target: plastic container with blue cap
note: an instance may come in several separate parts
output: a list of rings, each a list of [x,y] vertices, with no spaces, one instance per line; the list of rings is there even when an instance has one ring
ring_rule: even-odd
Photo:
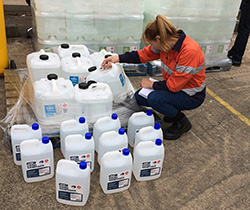
[[[110,116],[108,116],[100,118],[95,122],[93,129],[93,134],[95,142],[95,149],[98,153],[99,151],[99,139],[103,133],[110,131],[114,131],[118,132],[118,131],[121,127],[121,123],[119,118],[117,114],[115,113],[114,113]]]
[[[119,192],[126,190],[130,187],[132,170],[132,157],[128,148],[123,148],[125,149],[106,152],[102,157],[100,163],[100,183],[103,191],[107,194]]]
[[[120,150],[128,147],[128,140],[127,135],[124,128],[121,128],[117,131],[119,132],[112,130],[114,131],[109,131],[105,132],[100,136],[98,144],[98,163],[100,163],[102,156],[107,152],[115,150]]]
[[[78,120],[75,120],[75,119],[63,121],[60,126],[60,137],[61,149],[63,156],[65,153],[65,140],[66,136],[73,134],[78,134],[85,135],[89,130],[88,124],[86,118],[81,116],[81,117],[78,118]]]
[[[133,154],[134,160],[133,169],[133,173],[137,181],[147,181],[159,178],[161,175],[164,158],[164,146],[162,142],[162,139],[158,138],[153,141],[143,141],[138,143],[134,149]]]
[[[156,122],[154,126],[147,126],[142,128],[136,132],[135,137],[135,141],[134,145],[136,148],[136,146],[139,142],[146,141],[155,141],[155,139],[163,139],[163,132],[160,126],[161,125],[157,123]]]
[[[94,170],[95,150],[94,140],[91,133],[88,132],[83,135],[79,134],[73,134],[66,136],[65,141],[65,159],[71,160],[76,162],[80,165],[81,161],[85,161],[88,165],[92,173],[93,169]]]
[[[62,159],[58,161],[56,171],[56,198],[58,202],[69,205],[80,206],[84,206],[86,203],[88,199],[90,190],[90,170],[87,163],[85,161],[81,161],[78,165],[76,162],[70,160]]]
[[[13,125],[11,128],[11,141],[13,154],[14,162],[17,165],[21,165],[21,160],[20,143],[25,140],[36,139],[42,140],[42,131],[38,124],[36,123],[34,123],[30,126],[26,124],[21,124]]]
[[[154,117],[152,113],[152,110],[147,110],[147,112],[136,112],[131,115],[128,121],[128,132],[127,130],[129,146],[134,147],[135,142],[135,138],[136,132],[137,132],[142,128],[148,126],[154,126],[155,121]]]
[[[22,163],[22,169],[24,180],[27,182],[36,182],[46,180],[52,178],[54,174],[54,166],[53,147],[51,142],[48,138],[50,137],[44,136],[41,141],[37,139],[27,140],[21,142],[20,147]]]

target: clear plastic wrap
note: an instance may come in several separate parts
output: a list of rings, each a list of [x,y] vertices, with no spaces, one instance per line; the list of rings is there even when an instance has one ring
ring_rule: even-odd
[[[59,137],[60,123],[56,123],[52,122],[48,124],[39,123],[39,122],[35,114],[33,88],[29,78],[27,69],[18,69],[13,71],[11,70],[6,70],[5,77],[11,84],[15,88],[19,95],[17,95],[18,99],[14,106],[9,110],[4,118],[0,122],[0,126],[5,134],[5,138],[3,140],[5,145],[9,145],[10,141],[10,129],[13,125],[18,124],[26,124],[30,125],[35,122],[38,122],[42,129],[42,134],[51,137]],[[122,103],[113,103],[113,113],[117,113],[121,121],[121,125],[126,128],[128,123],[128,118],[135,112],[140,111],[143,109],[137,105],[135,100],[133,96],[134,91],[133,85],[127,77],[126,78],[129,82],[130,87],[127,87],[131,90],[126,99]],[[92,131],[93,124],[89,124],[90,131]]]

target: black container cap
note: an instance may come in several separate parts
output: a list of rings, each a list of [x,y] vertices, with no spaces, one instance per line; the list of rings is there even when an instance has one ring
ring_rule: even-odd
[[[107,58],[113,55],[108,54],[103,57],[105,58]]]
[[[97,68],[96,66],[93,66],[89,68],[88,71],[91,72],[95,71]]]
[[[66,49],[70,48],[69,47],[69,44],[65,43],[63,43],[62,45],[61,43],[61,48]]]
[[[55,74],[49,74],[48,76],[47,74],[47,79],[50,80],[54,79],[55,80],[59,79],[57,78],[59,77]]]
[[[88,89],[89,85],[85,82],[80,83],[78,85],[79,89]]]
[[[48,60],[49,58],[49,56],[45,54],[43,54],[38,57],[42,60]]]
[[[81,54],[77,52],[73,52],[75,53],[72,53],[72,57],[76,58],[77,57],[81,57]]]

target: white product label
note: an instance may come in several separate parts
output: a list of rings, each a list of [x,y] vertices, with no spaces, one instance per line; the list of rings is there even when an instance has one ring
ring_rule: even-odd
[[[123,171],[123,172],[112,174],[111,173],[108,177],[108,181],[107,190],[112,190],[121,188],[125,187],[129,185],[130,177],[130,171]]]
[[[82,192],[83,190],[81,185],[70,184],[64,183],[59,183],[58,186],[59,189],[58,194],[58,198],[64,200],[72,201],[77,202],[82,202],[83,198],[83,194]]]
[[[88,165],[91,170],[92,166],[92,158],[91,154],[85,154],[81,155],[75,155],[69,156],[69,159],[78,163],[79,165],[81,161],[85,161]]]
[[[73,86],[74,86],[79,83],[84,82],[86,81],[86,77],[76,76],[69,76],[69,80],[72,82]]]
[[[140,177],[144,177],[151,176],[159,175],[160,174],[161,166],[161,160],[156,160],[152,161],[148,161],[142,162],[141,170],[140,173]]]
[[[63,103],[59,104],[54,104],[48,105],[44,105],[45,113],[46,117],[52,117],[58,115],[64,114],[68,112],[68,104],[66,103]]]
[[[26,162],[26,166],[27,178],[31,178],[43,176],[50,175],[51,173],[51,162],[49,158],[45,158],[37,161],[32,161]]]
[[[103,47],[99,47],[99,51],[101,51],[103,49],[107,50],[108,52],[112,52],[113,54],[114,50],[114,46],[109,46],[105,47],[107,46],[101,46]]]
[[[212,45],[204,45],[206,46],[201,46],[201,48],[204,54],[208,54],[212,52]]]
[[[13,153],[14,153],[16,160],[17,161],[21,161],[21,156],[20,149],[20,145],[15,145]]]
[[[123,53],[134,51],[135,51],[137,50],[137,46],[124,46],[123,49]]]

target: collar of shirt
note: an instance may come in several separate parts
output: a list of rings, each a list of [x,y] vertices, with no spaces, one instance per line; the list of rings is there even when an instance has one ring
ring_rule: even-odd
[[[180,36],[178,40],[172,49],[172,50],[175,49],[178,53],[180,50],[183,42],[186,37],[186,34],[181,30],[179,31],[180,35]]]

